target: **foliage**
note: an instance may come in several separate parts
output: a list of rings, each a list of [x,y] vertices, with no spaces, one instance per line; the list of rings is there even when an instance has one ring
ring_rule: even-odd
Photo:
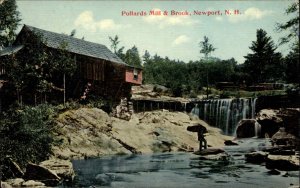
[[[289,54],[285,57],[284,61],[285,65],[285,74],[286,78],[285,78],[288,83],[295,83],[299,85],[300,85],[300,76],[299,71],[300,73],[299,53],[299,41],[298,44],[294,44],[292,49]]]
[[[51,153],[52,146],[55,142],[53,132],[55,123],[54,121],[56,114],[56,112],[52,106],[45,104],[34,107],[28,106],[13,108],[9,111],[1,115],[0,126],[0,133],[1,137],[0,142],[0,161],[4,159],[5,156],[9,156],[15,161],[23,166],[29,162],[37,163],[48,158]]]
[[[203,53],[205,56],[206,59],[210,53],[214,51],[215,51],[216,47],[215,49],[212,44],[209,43],[209,38],[206,36],[204,36],[204,40],[200,42],[199,43],[200,49],[201,47],[200,53]]]
[[[7,75],[7,79],[12,86],[12,92],[17,91],[18,99],[23,95],[28,95],[23,97],[24,101],[22,102],[37,104],[37,94],[39,94],[39,98],[42,103],[45,97],[42,97],[42,93],[46,96],[47,93],[52,92],[53,88],[61,88],[62,84],[62,77],[65,75],[71,77],[76,69],[76,65],[71,56],[67,51],[67,44],[63,42],[58,50],[50,50],[43,44],[47,42],[43,40],[43,36],[39,34],[35,35],[37,36],[27,37],[27,38],[23,45],[24,45],[23,49],[14,56],[8,56],[4,63]]]
[[[198,61],[193,62],[185,63],[181,61],[171,60],[168,58],[163,58],[157,55],[148,57],[146,61],[144,61],[144,83],[164,85],[172,90],[174,96],[179,96],[189,94],[193,91],[194,93],[198,93],[206,85],[207,81],[207,73],[209,76],[209,81],[211,85],[215,85],[216,82],[227,81],[231,81],[231,77],[232,78],[237,65],[237,62],[233,59],[225,60],[221,60],[214,58],[209,58]]]
[[[16,35],[15,32],[21,20],[19,17],[20,13],[17,10],[16,0],[6,0],[0,4],[0,47],[3,46],[7,46],[11,45],[14,40]]]
[[[286,14],[289,15],[294,15],[291,19],[284,23],[277,23],[277,30],[281,32],[284,31],[288,31],[287,35],[281,38],[280,43],[280,44],[289,43],[291,44],[291,50],[284,60],[285,66],[285,78],[287,82],[292,83],[296,83],[300,86],[300,78],[299,74],[300,70],[299,55],[299,7],[299,1],[294,1],[286,10]]]
[[[275,52],[276,48],[274,43],[271,38],[272,37],[267,36],[267,32],[262,29],[258,29],[256,35],[256,41],[252,41],[252,45],[249,47],[253,53],[248,54],[244,56],[246,60],[244,66],[244,71],[252,76],[253,82],[256,83],[270,81],[275,81],[283,77],[282,72],[283,65],[281,63],[281,53]]]
[[[294,17],[289,20],[285,23],[277,23],[277,25],[276,29],[279,31],[284,31],[288,30],[289,32],[286,36],[281,38],[280,44],[283,44],[292,41],[292,43],[299,43],[299,1],[294,1],[286,10],[286,14],[291,15],[289,14],[294,14]]]
[[[127,50],[125,54],[125,62],[129,65],[136,67],[142,67],[142,64],[141,59],[139,55],[139,52],[136,46],[131,47],[133,48]]]
[[[111,48],[117,56],[123,60],[124,62],[125,60],[125,54],[123,52],[125,47],[123,46],[120,48],[118,48],[118,46],[120,42],[118,35],[117,36],[116,34],[114,38],[110,37],[109,38],[109,39],[111,43]]]

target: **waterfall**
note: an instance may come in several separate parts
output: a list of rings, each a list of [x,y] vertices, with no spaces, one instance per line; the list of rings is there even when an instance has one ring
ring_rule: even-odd
[[[198,102],[192,112],[211,125],[220,128],[225,134],[229,135],[233,134],[238,123],[242,119],[255,118],[255,112],[256,98],[240,98],[238,99],[217,99],[205,100]],[[259,127],[257,127],[258,131],[259,133]]]
[[[261,132],[261,126],[256,120],[255,125],[255,136],[258,137],[259,137],[259,136]]]

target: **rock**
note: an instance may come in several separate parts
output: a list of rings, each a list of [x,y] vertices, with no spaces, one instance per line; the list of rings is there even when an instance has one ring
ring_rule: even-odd
[[[295,125],[299,125],[300,117],[300,108],[282,108],[278,110],[268,109],[264,109],[260,111],[257,115],[256,119],[261,125],[261,131],[263,135],[267,133],[270,137],[278,131],[279,127],[285,127],[287,133],[293,133],[291,134],[299,133],[299,126],[295,126]],[[299,137],[300,135],[296,134],[295,136]]]
[[[111,177],[109,175],[105,174],[98,174],[95,178],[96,182],[98,183],[102,186],[109,186],[111,182]]]
[[[53,158],[49,160],[41,162],[40,165],[41,166],[46,168],[54,172],[65,182],[69,182],[69,183],[73,182],[75,175],[75,173],[71,161],[67,160],[62,160]]]
[[[256,136],[261,137],[261,133],[260,132],[261,125],[254,119],[244,119],[240,121],[239,122],[237,126],[236,132],[237,138],[248,138]]]
[[[278,117],[279,110],[267,109],[263,109],[258,113],[256,118],[257,122],[261,125],[261,134],[264,135],[269,135],[270,137],[278,131],[279,127],[283,126],[283,122],[282,118]]]
[[[271,139],[273,144],[278,145],[295,145],[296,139],[295,141],[296,137],[294,135],[290,134],[289,134],[286,132],[284,127],[281,127],[272,137]]]
[[[21,178],[18,178],[14,179],[10,179],[5,181],[10,185],[14,187],[21,187],[22,183],[26,181],[25,180]]]
[[[269,171],[268,170],[268,174],[275,175],[280,175],[280,171],[273,169]]]
[[[203,150],[194,152],[194,154],[199,155],[203,155],[201,156],[208,155],[214,155],[222,153],[226,153],[225,152],[223,149],[217,148],[208,148],[210,149],[205,149]]]
[[[245,155],[246,162],[257,164],[261,164],[261,163],[265,162],[266,158],[268,154],[265,152],[257,151],[259,152],[254,152],[246,154]]]
[[[223,135],[221,129],[213,127],[196,117],[192,119],[187,113],[179,112],[172,112],[159,110],[148,112],[135,113],[129,122],[118,118],[112,117],[102,110],[95,108],[80,108],[75,110],[69,110],[64,112],[57,118],[59,138],[64,140],[61,145],[53,147],[54,156],[64,159],[76,159],[85,157],[98,157],[102,155],[124,154],[139,153],[146,154],[156,152],[172,151],[176,152],[188,149],[195,151],[199,148],[199,142],[197,139],[197,134],[187,131],[187,127],[198,123],[206,127],[208,132],[205,138],[208,144],[213,147],[220,148],[224,146],[224,141],[233,139],[234,137]],[[67,141],[68,136],[72,142]],[[107,128],[109,124],[109,132]]]
[[[6,182],[1,182],[0,180],[0,187],[3,188],[11,188],[13,187]]]
[[[299,127],[300,117],[300,108],[281,108],[279,112],[278,117],[279,117],[283,120],[286,131],[288,133],[294,134],[294,135],[299,137],[300,136],[299,133],[300,129],[299,131],[300,125]],[[297,125],[299,126],[294,126]]]
[[[224,143],[226,146],[234,146],[239,144],[235,142],[234,142],[231,140],[225,140]]]
[[[298,158],[294,155],[289,156],[275,155],[268,155],[266,159],[266,168],[271,169],[276,169],[284,171],[294,171],[299,170],[299,158]]]
[[[31,163],[29,163],[26,168],[26,171],[24,177],[25,180],[37,180],[42,182],[46,184],[44,185],[51,186],[55,186],[59,184],[61,179],[56,173],[42,166]]]
[[[208,155],[200,156],[199,159],[202,160],[213,160],[220,161],[224,161],[228,162],[230,159],[230,157],[227,153],[223,152],[225,153],[221,153],[213,155]]]
[[[260,111],[259,112],[257,115],[257,116],[256,120],[258,121],[271,120],[277,123],[281,123],[282,121],[282,119],[276,115],[279,113],[279,110],[269,109],[264,109]]]
[[[15,163],[11,157],[7,157],[4,159],[3,166],[3,172],[5,172],[2,178],[6,179],[17,178],[21,177],[25,174],[24,173],[21,169],[16,162]]]
[[[22,187],[45,187],[45,184],[41,182],[32,180],[29,180],[27,181],[23,183],[22,182]]]
[[[298,185],[291,185],[291,186],[287,188],[300,188],[300,186]]]
[[[274,155],[295,155],[295,151],[291,149],[283,149],[279,148],[277,149],[271,150],[269,153],[269,154]]]

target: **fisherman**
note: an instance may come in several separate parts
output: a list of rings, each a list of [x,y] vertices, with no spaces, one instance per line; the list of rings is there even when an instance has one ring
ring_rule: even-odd
[[[205,138],[204,139],[205,135],[203,134],[207,133],[207,129],[203,126],[199,124],[195,124],[197,125],[189,126],[188,125],[187,130],[191,132],[197,132],[198,136],[199,146],[199,150],[202,151],[202,149],[207,149],[207,142]]]
[[[207,133],[207,129],[203,126],[201,126],[198,132],[198,139],[200,146],[199,145],[199,150],[202,151],[202,149],[207,149],[207,142],[205,138],[203,137],[205,137],[205,133]]]

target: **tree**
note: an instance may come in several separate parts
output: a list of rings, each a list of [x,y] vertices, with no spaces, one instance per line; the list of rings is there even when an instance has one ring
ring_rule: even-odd
[[[294,43],[298,41],[299,44],[299,1],[296,1],[290,5],[286,10],[286,14],[292,14],[296,13],[295,16],[285,23],[277,23],[277,25],[276,29],[281,32],[282,31],[290,30],[289,31],[289,32],[286,36],[281,38],[280,43],[281,44],[283,44],[292,41],[290,40],[294,40],[292,42]]]
[[[137,67],[142,67],[141,63],[142,65],[141,59],[139,55],[139,52],[136,46],[131,47],[133,48],[127,50],[125,54],[125,62],[129,65],[131,65]]]
[[[59,47],[59,49],[52,54],[52,58],[51,65],[50,73],[52,73],[56,75],[61,75],[62,73],[63,85],[63,93],[64,91],[63,99],[64,105],[66,101],[66,76],[72,76],[76,69],[76,65],[72,58],[71,57],[70,53],[67,51],[68,45],[68,43],[64,42],[62,42]]]
[[[277,52],[275,52],[277,48],[276,49],[275,45],[270,36],[267,36],[267,32],[262,29],[258,29],[256,35],[256,41],[252,41],[252,45],[249,47],[253,52],[246,55],[245,58],[246,59],[244,64],[245,64],[244,68],[246,72],[252,76],[254,82],[256,83],[270,81],[274,81],[279,79],[282,78],[282,65],[280,61],[281,59],[281,54]]]
[[[19,17],[20,13],[17,10],[16,0],[3,0],[5,1],[0,4],[0,47],[3,46],[7,46],[11,45],[14,40],[16,35],[15,31],[17,28],[21,20]]]
[[[289,14],[294,14],[294,16],[289,20],[285,23],[278,23],[276,29],[281,32],[284,31],[288,30],[288,34],[280,39],[280,44],[291,43],[291,49],[290,53],[286,56],[284,60],[285,64],[285,71],[286,81],[290,83],[298,83],[299,86],[300,84],[300,78],[299,74],[300,70],[299,53],[299,5],[299,1],[296,1],[290,5],[286,10],[286,14],[291,15]]]
[[[199,42],[199,45],[201,49],[200,48],[200,53],[203,53],[205,56],[205,58],[209,58],[207,57],[209,56],[211,52],[215,51],[216,47],[215,49],[212,44],[209,43],[209,38],[206,36],[204,36],[204,41]]]
[[[120,43],[118,35],[114,35],[116,36],[114,38],[110,37],[109,38],[109,39],[111,43],[111,48],[114,52],[116,55],[118,46],[119,42]]]
[[[144,64],[149,62],[151,58],[151,57],[150,53],[146,50],[143,56],[142,56]]]
[[[123,45],[122,47],[118,49],[118,44],[120,43],[118,35],[117,34],[114,38],[110,37],[109,38],[109,39],[111,43],[111,48],[116,55],[124,61],[125,61],[125,54],[123,52],[125,47]]]

